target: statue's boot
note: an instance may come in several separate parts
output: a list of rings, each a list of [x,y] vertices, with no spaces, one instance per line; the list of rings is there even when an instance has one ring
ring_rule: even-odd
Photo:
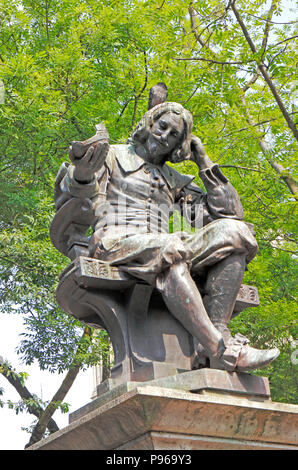
[[[232,254],[209,269],[204,289],[203,303],[210,319],[213,324],[223,336],[225,343],[229,341],[232,336],[228,328],[228,325],[232,315],[236,300],[241,284],[245,270],[246,262],[244,254]],[[198,344],[197,355],[194,360],[193,367],[198,368],[209,366],[209,359],[208,354],[202,344]]]
[[[232,337],[225,343],[226,349],[220,358],[210,358],[210,368],[220,369],[229,371],[244,372],[264,367],[273,361],[279,356],[280,352],[278,348],[263,350],[259,350],[249,346],[249,340],[239,333]]]
[[[225,342],[222,334],[212,323],[206,311],[200,294],[195,283],[190,274],[188,266],[184,263],[174,265],[166,272],[160,274],[157,278],[156,286],[161,292],[165,302],[169,310],[176,319],[181,322],[188,332],[196,337],[203,346],[209,358],[211,367],[226,370],[237,370],[242,371],[254,369],[265,366],[274,359],[278,355],[276,350],[264,351],[257,350],[248,346],[248,340],[241,335],[230,336]]]
[[[241,334],[237,334],[233,338],[228,328],[228,325],[232,315],[245,270],[246,264],[245,255],[241,254],[233,254],[211,268],[209,271],[205,286],[205,290],[204,305],[211,321],[216,328],[222,333],[226,348],[220,363],[216,360],[210,360],[210,368],[223,368],[227,370],[247,371],[263,367],[267,365],[275,359],[279,354],[279,350],[276,348],[265,350],[259,350],[248,346],[249,340]],[[205,353],[201,349],[201,356]]]
[[[222,334],[226,342],[231,338],[231,334],[228,328],[228,325],[231,319],[238,293],[240,289],[246,265],[245,255],[235,253],[226,258],[210,268],[208,274],[204,289],[205,295],[203,301],[208,314],[211,321],[214,325]]]

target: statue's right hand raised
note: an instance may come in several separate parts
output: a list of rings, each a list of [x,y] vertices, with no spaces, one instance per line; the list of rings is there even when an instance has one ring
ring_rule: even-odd
[[[95,135],[86,141],[73,141],[69,151],[69,156],[75,168],[74,173],[74,178],[80,182],[90,182],[95,174],[102,166],[105,160],[109,150],[109,135],[103,124],[96,126],[97,131]]]

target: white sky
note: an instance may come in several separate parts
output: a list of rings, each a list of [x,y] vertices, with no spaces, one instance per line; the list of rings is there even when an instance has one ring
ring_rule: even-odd
[[[26,381],[26,385],[30,392],[42,397],[43,400],[50,400],[63,380],[63,374],[53,374],[46,372],[41,372],[37,366],[27,366],[21,365],[15,350],[20,341],[19,334],[24,331],[22,324],[22,317],[18,315],[9,315],[1,314],[0,333],[0,354],[11,363],[15,370],[29,373],[29,377]],[[22,450],[29,440],[30,436],[26,431],[21,431],[22,426],[28,427],[32,422],[34,418],[31,414],[21,413],[15,416],[15,412],[6,407],[0,409],[0,450]],[[70,404],[70,412],[75,411],[90,401],[93,390],[93,375],[92,368],[79,374],[69,393],[66,397],[64,401]],[[281,16],[273,16],[273,20],[278,22],[295,20],[293,13],[289,13],[289,8],[295,8],[295,0],[285,0],[282,2],[283,12]],[[5,392],[1,399],[4,400],[19,401],[20,397],[15,390],[0,373],[0,387],[4,388]],[[68,424],[68,415],[56,412],[53,417],[59,427],[62,428]]]
[[[0,355],[7,359],[18,372],[26,372],[30,374],[26,382],[26,386],[31,393],[34,393],[45,401],[51,399],[63,380],[64,374],[53,374],[45,371],[43,372],[39,370],[38,366],[25,366],[20,363],[19,358],[15,351],[20,341],[19,335],[24,331],[22,324],[22,317],[16,314],[10,315],[1,314],[0,343]],[[29,440],[30,434],[20,428],[24,427],[30,426],[35,417],[27,413],[21,413],[17,416],[14,411],[6,407],[0,409],[0,450],[22,450]],[[79,374],[64,401],[70,404],[70,412],[74,411],[91,401],[91,395],[93,391],[93,373],[91,367],[85,371]],[[11,384],[0,374],[0,387],[4,388],[5,394],[0,398],[2,401],[9,400],[17,402],[21,399]],[[53,417],[59,428],[65,427],[68,423],[68,414],[63,414],[59,411],[56,411]]]

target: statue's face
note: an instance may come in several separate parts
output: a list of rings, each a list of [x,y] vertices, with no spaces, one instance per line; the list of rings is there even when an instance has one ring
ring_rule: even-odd
[[[166,156],[170,154],[177,147],[181,141],[183,136],[184,124],[182,117],[172,112],[169,112],[164,114],[155,121],[152,126],[147,139],[146,146],[148,151],[148,155],[147,157],[150,162],[154,164],[159,164],[164,163]]]

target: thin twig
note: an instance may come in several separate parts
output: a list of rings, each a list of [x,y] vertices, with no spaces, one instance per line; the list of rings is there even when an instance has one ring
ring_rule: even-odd
[[[160,10],[161,10],[165,3],[165,0],[163,0],[162,4],[158,7],[155,9]]]
[[[268,13],[267,17],[266,22],[263,39],[262,42],[263,53],[262,56],[262,58],[266,50],[270,28],[271,21],[274,11],[276,8],[276,0],[272,0],[271,6]]]
[[[252,16],[256,18],[266,22],[268,21],[269,23],[281,25],[283,24],[287,25],[285,24],[296,24],[298,21],[286,22],[277,22],[260,17],[250,13],[246,12],[247,15]]]
[[[274,249],[276,249],[291,253],[296,255],[298,252],[297,250],[295,251],[290,250],[286,249],[276,246],[275,246],[270,243],[271,247]]]
[[[228,133],[229,134],[225,134],[220,138],[223,139],[232,135],[236,133],[245,131],[250,129],[253,127],[257,127],[268,123],[282,118],[280,117],[276,118],[272,118],[267,120],[265,120],[255,123],[249,125],[251,126],[244,127]],[[298,111],[294,111],[293,113],[290,113],[291,115],[296,114],[298,113]]]
[[[217,64],[224,65],[245,65],[245,63],[243,62],[237,61],[233,62],[225,61],[219,61],[217,60],[204,58],[198,57],[182,58],[178,58],[174,57],[173,60],[187,61],[188,60],[200,61],[204,61]],[[248,61],[246,62],[253,62],[254,60],[252,59]]]
[[[116,123],[118,123],[124,112],[130,101],[131,101],[135,98],[131,98],[127,100],[124,105],[116,121]]]
[[[134,126],[136,114],[138,101],[145,90],[147,86],[148,80],[148,68],[146,51],[144,49],[143,53],[144,55],[144,59],[145,77],[144,84],[140,92],[134,98],[134,107],[131,127],[133,130]]]
[[[294,36],[284,39],[284,40],[277,43],[268,47],[268,49],[271,49],[285,42],[289,41],[298,37],[298,35],[294,35]]]
[[[247,171],[261,172],[260,170],[252,168],[245,167],[241,166],[231,165],[219,165],[219,167],[224,168],[230,168],[239,169]]]
[[[245,93],[257,80],[260,76],[260,75],[257,71],[252,78],[250,80],[242,89],[243,92]]]

